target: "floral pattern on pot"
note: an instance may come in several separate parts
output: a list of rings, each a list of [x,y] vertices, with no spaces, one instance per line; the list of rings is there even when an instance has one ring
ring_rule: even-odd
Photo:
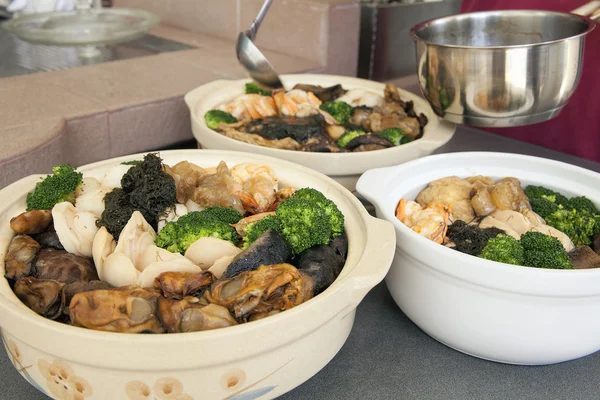
[[[93,390],[90,384],[84,378],[76,376],[70,365],[64,361],[60,360],[55,360],[51,363],[41,358],[38,362],[38,367],[42,375],[46,380],[46,384],[51,395],[58,400],[83,400],[93,394]]]
[[[194,400],[190,395],[183,393],[183,385],[179,380],[169,377],[157,379],[152,388],[140,381],[132,381],[126,384],[125,391],[128,399],[133,400]]]

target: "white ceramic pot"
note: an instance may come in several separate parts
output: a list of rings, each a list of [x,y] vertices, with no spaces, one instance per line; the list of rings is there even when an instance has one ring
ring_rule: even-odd
[[[389,269],[394,253],[395,231],[390,223],[371,217],[352,194],[327,177],[309,169],[284,161],[256,155],[235,152],[187,150],[161,152],[160,155],[169,166],[184,159],[202,166],[213,166],[223,159],[230,165],[243,162],[265,163],[275,170],[282,184],[297,187],[309,186],[321,191],[336,203],[345,215],[349,250],[346,264],[338,279],[326,290],[309,301],[283,313],[250,323],[209,331],[178,334],[135,335],[95,331],[66,325],[43,318],[24,306],[13,293],[5,278],[0,278],[0,322],[4,343],[13,364],[30,383],[55,399],[237,399],[274,398],[301,384],[319,371],[335,356],[346,340],[353,325],[356,307],[371,288],[381,281]],[[8,220],[25,209],[25,197],[41,176],[29,176],[0,191],[0,275],[4,277],[4,259],[12,234]],[[142,159],[141,155],[117,158],[80,168],[88,176],[100,175],[110,167],[125,160]]]
[[[439,119],[425,100],[410,92],[399,89],[402,100],[413,101],[415,111],[426,115],[428,119],[422,138],[403,145],[376,151],[349,153],[322,153],[287,150],[264,147],[243,142],[225,136],[207,127],[204,118],[205,113],[243,93],[248,79],[241,80],[218,80],[199,87],[186,94],[185,100],[190,110],[192,129],[195,138],[203,148],[210,149],[236,150],[265,155],[287,160],[309,167],[331,177],[350,190],[354,190],[356,182],[362,173],[370,169],[391,166],[428,155],[451,139],[455,130],[455,125]],[[288,90],[299,83],[327,86],[340,84],[346,89],[362,88],[383,96],[384,87],[382,83],[345,76],[298,74],[296,75],[282,75],[282,81]]]
[[[358,182],[357,191],[375,205],[378,217],[392,222],[396,230],[397,249],[393,264],[385,280],[393,298],[404,313],[427,334],[450,347],[474,356],[495,361],[514,364],[551,364],[578,358],[600,350],[600,273],[600,269],[576,270],[561,270],[541,269],[498,263],[467,255],[435,243],[412,231],[395,217],[395,208],[400,198],[412,199],[433,180],[452,175],[463,177],[482,175],[498,178],[510,176],[519,178],[523,185],[539,184],[558,191],[568,196],[584,195],[600,205],[600,174],[564,163],[541,158],[511,154],[480,152],[468,152],[430,156],[395,167],[367,171]]]

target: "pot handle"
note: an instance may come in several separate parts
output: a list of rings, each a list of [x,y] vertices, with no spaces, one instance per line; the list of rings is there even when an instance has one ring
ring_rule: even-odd
[[[361,197],[365,199],[376,207],[380,206],[378,200],[384,198],[389,186],[386,181],[394,177],[393,170],[397,168],[397,166],[388,167],[376,168],[365,171],[360,177],[356,184],[356,191]]]
[[[369,216],[367,222],[367,239],[364,253],[357,264],[345,279],[347,282],[346,287],[349,305],[353,309],[357,307],[370,290],[382,281],[388,272],[394,257],[396,242],[396,234],[394,226],[389,222],[384,220]]]
[[[598,21],[600,18],[600,0],[595,0],[590,2],[576,9],[571,11],[571,13],[580,15],[587,16],[592,19]]]

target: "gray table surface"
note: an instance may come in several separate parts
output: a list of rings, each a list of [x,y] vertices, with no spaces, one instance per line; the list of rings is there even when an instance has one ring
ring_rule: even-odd
[[[281,399],[459,399],[463,400],[496,399],[543,400],[566,399],[599,399],[600,352],[581,359],[555,365],[531,367],[506,365],[482,360],[468,356],[444,346],[428,336],[412,323],[399,309],[383,283],[373,289],[358,307],[355,323],[347,342],[333,360],[321,371],[302,385],[281,397]],[[496,151],[526,154],[559,160],[600,172],[600,164],[468,128],[459,127],[454,138],[435,153],[463,151]],[[16,372],[4,351],[0,351],[0,400],[42,400],[48,398],[31,386]]]

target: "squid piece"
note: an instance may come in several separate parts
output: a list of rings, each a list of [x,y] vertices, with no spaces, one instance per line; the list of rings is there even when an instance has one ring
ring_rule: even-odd
[[[31,274],[33,262],[40,249],[40,244],[28,235],[17,235],[11,240],[5,260],[5,278],[16,280],[22,278]]]
[[[92,257],[92,244],[95,236],[98,231],[96,224],[97,216],[89,212],[77,210],[70,202],[63,202],[55,205],[52,210],[52,215],[54,222],[54,227],[61,243],[68,252],[81,256],[88,257]]]
[[[197,273],[181,272],[176,272],[168,271],[160,274],[154,281],[154,288],[161,291],[164,297],[166,298],[179,300],[187,296],[198,296],[214,282],[214,276],[212,273],[205,271]]]
[[[69,283],[77,281],[90,281],[99,279],[95,268],[91,259],[73,254],[63,250],[58,250],[51,248],[45,248],[40,250],[35,265],[35,277],[44,280],[55,280],[62,283]]]
[[[157,315],[157,301],[160,296],[159,292],[146,290],[138,287],[129,286],[121,288],[108,290],[96,290],[75,294],[70,303],[69,310],[72,325],[95,330],[125,333],[164,333],[165,329],[162,325]]]
[[[52,223],[52,214],[50,210],[33,210],[31,211],[23,212],[10,220],[10,227],[17,235],[27,235],[40,233],[46,229]]]
[[[57,319],[61,314],[61,290],[65,284],[52,280],[39,280],[30,276],[18,280],[15,284],[14,291],[17,297],[26,305],[36,313],[51,319]]]
[[[227,308],[216,304],[207,304],[204,300],[189,296],[179,300],[174,300],[161,297],[158,300],[158,314],[163,324],[169,333],[194,332],[222,328],[230,326],[237,325],[236,320],[232,317]]]
[[[208,302],[226,307],[240,320],[246,319],[254,314],[268,313],[274,310],[283,311],[298,305],[312,298],[314,294],[315,283],[313,278],[306,274],[301,272],[290,264],[278,264],[274,265],[264,265],[253,271],[243,272],[230,279],[222,279],[214,283],[210,291],[206,291],[204,296]]]

